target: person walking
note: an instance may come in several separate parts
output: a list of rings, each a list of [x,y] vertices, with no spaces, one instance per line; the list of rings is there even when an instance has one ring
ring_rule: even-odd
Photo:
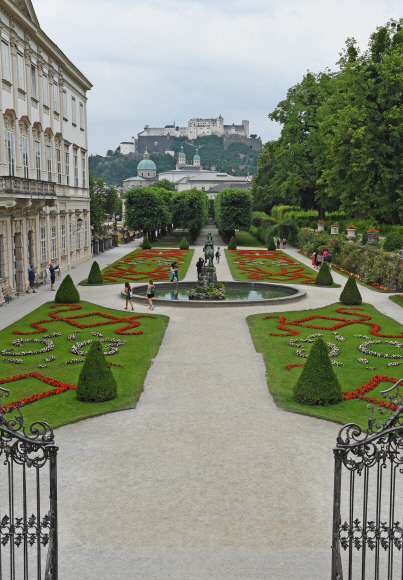
[[[280,248],[280,238],[277,238],[277,243],[276,241],[277,249],[278,251]]]
[[[283,249],[287,248],[286,247],[286,243],[287,241],[285,237],[283,239]]]
[[[320,252],[319,253],[316,260],[318,269],[319,270],[322,264],[323,260],[323,254],[324,253]]]
[[[31,265],[29,270],[28,272],[29,280],[29,284],[27,289],[26,292],[29,293],[29,289],[32,288],[32,292],[35,293],[36,293],[35,288],[35,280],[36,268],[33,267],[33,265]]]
[[[330,271],[332,268],[332,256],[329,251],[324,259],[328,264],[329,266]]]
[[[220,247],[218,247],[215,255],[217,263],[218,265],[219,263],[221,254]]]
[[[127,281],[125,284],[125,292],[126,304],[125,309],[128,309],[128,304],[130,303],[133,312],[134,309],[132,301],[133,293],[132,288],[131,288],[129,283]]]
[[[153,305],[153,299],[155,295],[155,287],[151,278],[149,281],[149,283],[147,289],[147,297],[150,307],[149,305],[149,309],[153,310],[155,308]]]
[[[205,262],[204,261],[201,256],[196,264],[197,272],[197,276],[198,280],[199,280],[201,276],[201,272]]]
[[[316,271],[316,265],[317,251],[316,251],[312,254],[311,258],[312,256],[312,265]]]
[[[55,291],[54,286],[53,288],[55,281],[55,271],[60,269],[59,265],[57,266],[53,266],[52,263],[49,266],[49,272],[51,280],[51,291]]]
[[[176,276],[176,280],[179,281],[178,277],[178,273],[179,267],[177,263],[175,261],[171,263],[171,271],[170,278],[172,282],[175,278]]]

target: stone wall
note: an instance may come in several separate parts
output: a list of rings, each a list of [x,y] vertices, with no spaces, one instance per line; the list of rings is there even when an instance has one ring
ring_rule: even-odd
[[[262,150],[262,140],[259,138],[253,138],[249,137],[249,138],[242,137],[238,135],[224,135],[223,139],[224,141],[224,149],[227,150],[230,144],[235,143],[244,143],[249,146],[251,146],[253,150]]]

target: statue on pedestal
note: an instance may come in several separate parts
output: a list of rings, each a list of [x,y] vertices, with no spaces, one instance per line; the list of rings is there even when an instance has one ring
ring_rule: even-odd
[[[213,262],[214,256],[214,244],[211,233],[208,234],[208,235],[203,249],[205,257],[205,265],[209,267],[213,267],[214,266]],[[208,260],[208,265],[207,263]]]

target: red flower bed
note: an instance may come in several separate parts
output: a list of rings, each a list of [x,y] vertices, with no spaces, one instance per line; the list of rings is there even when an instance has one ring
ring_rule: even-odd
[[[170,266],[160,265],[152,269],[144,271],[136,270],[140,265],[143,269],[146,266],[153,267],[153,261],[159,261],[163,260],[176,261],[180,266],[189,250],[171,250],[152,249],[148,250],[137,250],[126,257],[122,263],[111,266],[112,270],[107,270],[102,276],[106,282],[116,282],[123,280],[137,281],[151,278],[155,281],[169,280]],[[131,263],[137,259],[145,260],[150,263],[137,264]]]
[[[294,264],[294,259],[280,251],[246,250],[230,250],[231,254],[235,255],[235,261],[238,265],[238,269],[246,273],[248,278],[252,280],[264,280],[284,282],[293,282],[305,284],[314,284],[315,276],[305,269],[303,265]],[[288,265],[279,265],[268,263],[265,264],[265,269],[259,266],[249,263],[255,259],[262,261],[280,260]],[[280,268],[280,272],[269,271],[275,268]]]
[[[351,319],[336,317],[332,317],[321,315],[312,315],[302,318],[289,321],[284,316],[272,315],[266,316],[265,319],[279,318],[279,324],[276,329],[285,331],[285,333],[269,333],[273,336],[290,336],[299,335],[300,331],[287,327],[292,326],[297,326],[321,330],[328,330],[335,331],[346,326],[354,324],[364,324],[372,327],[370,334],[380,337],[391,338],[403,338],[403,332],[397,335],[386,335],[379,332],[381,328],[377,323],[370,322],[371,316],[357,312],[359,310],[364,312],[364,308],[350,307],[339,307],[334,310],[338,313],[352,315],[360,318]],[[321,326],[306,323],[315,319],[319,319],[337,321],[337,323],[330,326]]]
[[[366,393],[370,392],[382,382],[389,382],[394,383],[398,380],[384,375],[376,375],[368,382],[363,385],[355,391],[351,392],[343,391],[343,400],[352,400],[358,398],[367,402],[376,404],[389,409],[396,410],[398,406],[385,401],[382,399],[380,400],[366,396]]]
[[[306,363],[297,363],[293,364],[289,364],[285,366],[285,370],[290,370],[292,368],[297,367],[301,367],[305,366]]]
[[[77,385],[62,382],[42,375],[36,372],[32,372],[10,377],[4,379],[0,379],[0,385],[2,385],[32,377],[33,377],[56,388],[21,399],[8,404],[3,407],[4,410],[14,405],[14,407],[33,403],[41,399],[45,398],[65,392],[69,390],[75,390]]]
[[[65,312],[77,310],[81,310],[82,306],[75,304],[66,304],[67,308],[62,308],[58,310],[53,310],[49,313],[50,319],[44,319],[30,324],[31,327],[36,329],[36,332],[31,332],[13,331],[13,334],[22,335],[37,334],[46,332],[49,330],[40,324],[47,324],[56,321],[62,321],[81,329],[101,326],[125,322],[130,323],[127,325],[119,328],[115,330],[115,333],[121,335],[136,335],[143,334],[143,331],[131,332],[124,332],[126,331],[139,326],[141,322],[137,322],[137,319],[145,317],[155,318],[151,315],[141,315],[118,317],[99,312],[93,312],[85,314],[71,316],[65,317],[57,315],[61,312]],[[108,320],[104,322],[97,322],[90,324],[83,324],[75,321],[75,319],[87,318],[96,315]],[[60,308],[60,305],[55,304],[50,307],[52,308]]]

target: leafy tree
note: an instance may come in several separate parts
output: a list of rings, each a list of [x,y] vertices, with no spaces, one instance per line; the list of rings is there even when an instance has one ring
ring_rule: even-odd
[[[191,189],[178,192],[172,197],[172,216],[173,222],[176,227],[181,227],[189,230],[194,240],[207,222],[208,216],[208,199],[207,195],[204,191],[196,189]]]
[[[120,198],[118,198],[116,202],[115,209],[113,213],[117,214],[118,215],[122,215],[122,199]]]
[[[227,239],[235,235],[235,230],[249,230],[251,219],[251,212],[252,198],[250,192],[246,190],[231,188],[220,190],[215,199],[215,219],[218,229],[222,231]]]
[[[116,397],[117,393],[117,384],[111,369],[104,355],[101,342],[96,339],[91,345],[87,354],[78,379],[76,392],[78,401],[91,402],[102,402],[110,400]]]
[[[317,405],[326,406],[339,403],[342,399],[341,387],[329,358],[329,352],[324,340],[321,338],[317,338],[314,343],[308,356],[307,361],[297,382],[294,388],[294,397],[297,402],[307,405]]]
[[[115,188],[105,185],[103,179],[96,178],[90,171],[89,180],[90,206],[90,219],[94,235],[99,236],[103,235],[105,231],[104,223],[105,219],[105,214],[113,214],[115,210],[117,201],[120,199]]]
[[[69,274],[67,274],[62,281],[56,293],[55,298],[55,302],[62,304],[72,304],[80,302],[80,296],[78,291],[74,284],[73,280]]]
[[[160,180],[153,183],[153,187],[161,188],[166,190],[167,191],[175,191],[175,184],[170,181],[166,179],[162,179],[164,180]]]
[[[126,202],[125,221],[125,225],[130,231],[143,230],[146,236],[153,238],[156,230],[167,227],[171,220],[171,215],[167,204],[164,198],[164,193],[166,190],[150,186],[145,188],[139,188],[127,190],[125,196]]]

